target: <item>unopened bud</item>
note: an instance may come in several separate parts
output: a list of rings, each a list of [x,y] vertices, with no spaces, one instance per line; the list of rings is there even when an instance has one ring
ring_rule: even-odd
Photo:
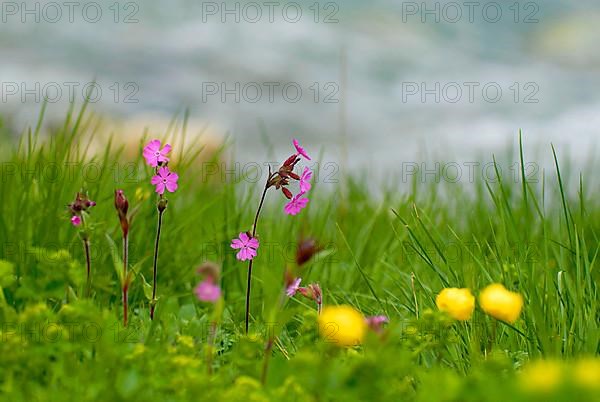
[[[157,208],[159,212],[162,212],[167,208],[168,200],[164,198],[160,198],[160,199],[157,205]]]
[[[281,187],[281,189],[283,193],[286,197],[288,199],[292,199],[293,197],[293,195],[290,190],[284,187]]]
[[[127,214],[129,206],[128,201],[124,194],[123,190],[119,189],[115,191],[115,207],[118,213],[119,218],[123,233],[126,234],[128,233],[129,225]]]
[[[216,284],[219,280],[220,270],[220,266],[213,262],[207,261],[198,267],[197,273],[207,278],[210,278]]]
[[[317,253],[322,249],[313,238],[308,238],[300,241],[297,249],[296,256],[296,261],[299,266],[303,265],[307,262]]]

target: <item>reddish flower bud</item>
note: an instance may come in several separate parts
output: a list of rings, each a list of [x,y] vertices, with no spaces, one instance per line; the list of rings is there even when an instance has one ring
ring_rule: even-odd
[[[290,190],[284,187],[281,187],[281,189],[283,193],[286,197],[288,199],[292,199],[293,197],[293,195]]]
[[[315,240],[311,238],[307,238],[300,241],[297,248],[296,257],[296,261],[299,266],[303,265],[307,262],[317,253],[323,248],[318,246]]]
[[[319,307],[322,303],[322,292],[319,284],[314,283],[316,284],[310,284],[306,287],[302,287],[298,289],[298,292],[303,295],[303,296],[312,300],[316,302]]]
[[[297,154],[293,154],[287,159],[286,160],[283,164],[283,166],[293,166],[297,161]],[[298,159],[299,161],[299,158]]]
[[[83,211],[87,211],[87,209],[96,205],[96,203],[88,198],[87,194],[81,193],[83,192],[78,192],[75,199],[72,203],[68,205],[69,208],[73,214],[78,214]]]
[[[299,177],[296,173],[292,172],[289,172],[289,176],[294,179],[296,180],[300,180],[300,175]]]
[[[123,190],[119,189],[120,190],[115,190],[115,197],[114,204],[118,214],[122,230],[125,235],[128,233],[129,226],[129,222],[127,216],[129,206],[128,201],[125,196]]]
[[[211,280],[214,283],[218,283],[220,274],[220,266],[213,262],[207,261],[198,267],[197,272],[200,275]]]

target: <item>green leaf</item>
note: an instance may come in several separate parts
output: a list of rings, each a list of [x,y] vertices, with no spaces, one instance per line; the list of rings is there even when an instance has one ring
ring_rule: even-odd
[[[106,233],[106,238],[109,245],[111,256],[113,261],[113,265],[119,279],[121,286],[123,285],[125,280],[123,270],[123,261],[120,257],[119,252],[117,246],[110,236]]]
[[[147,282],[143,274],[140,273],[143,283],[143,288],[145,297],[150,301],[152,301],[152,285]]]

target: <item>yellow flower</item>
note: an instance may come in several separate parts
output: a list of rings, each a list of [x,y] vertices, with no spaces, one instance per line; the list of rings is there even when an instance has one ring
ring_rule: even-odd
[[[445,288],[436,296],[436,304],[440,311],[443,311],[449,314],[453,319],[465,321],[471,318],[475,305],[475,299],[470,290],[466,288]]]
[[[593,389],[600,389],[600,359],[588,358],[584,358],[575,363],[572,374],[574,382],[582,388]]]
[[[183,335],[179,335],[178,337],[177,335],[177,344],[182,346],[185,348],[193,350],[195,348],[194,339],[190,336]]]
[[[512,324],[518,319],[523,305],[523,298],[520,294],[508,291],[502,284],[491,284],[482,291],[479,296],[479,303],[484,312],[495,318]]]
[[[342,305],[340,306],[328,306],[324,308],[318,319],[319,327],[321,336],[327,341],[342,346],[347,347],[354,346],[361,343],[364,337],[366,330],[366,324],[365,319],[360,312],[349,306]]]
[[[563,369],[560,363],[552,360],[539,360],[526,365],[520,375],[521,385],[526,391],[535,392],[548,393],[554,391],[560,384],[563,378]]]

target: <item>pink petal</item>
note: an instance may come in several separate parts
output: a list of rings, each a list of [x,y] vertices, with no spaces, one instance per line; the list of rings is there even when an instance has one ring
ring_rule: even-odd
[[[158,165],[158,158],[152,153],[148,156],[144,155],[145,160],[146,158],[146,162],[149,166],[153,167],[157,167]]]
[[[246,249],[244,248],[243,248],[236,254],[236,258],[241,261],[246,261],[247,257]]]
[[[161,154],[166,157],[166,155],[170,153],[172,149],[171,145],[169,144],[165,144],[164,148],[161,150]]]
[[[289,203],[284,206],[284,211],[289,215],[295,215],[295,213],[293,213],[295,207],[292,200]]]
[[[157,184],[162,182],[162,178],[160,176],[156,175],[151,178],[151,184],[153,185],[157,185]]]
[[[213,283],[209,280],[204,280],[203,282],[199,283],[195,290],[196,295],[200,301],[209,302],[216,302],[220,298],[221,294],[221,290],[219,286]]]
[[[243,232],[239,234],[239,238],[244,244],[244,245],[248,243],[249,239],[249,236],[244,232]]]
[[[163,182],[162,181],[156,184],[156,193],[161,194],[161,195],[164,194],[165,188],[165,186]]]
[[[312,160],[311,159],[307,154],[303,147],[300,146],[298,141],[297,139],[293,139],[293,144],[296,149],[297,152],[308,160]]]
[[[169,171],[168,167],[164,166],[158,169],[158,175],[162,177],[163,179],[168,177],[170,172]]]
[[[257,254],[256,250],[251,248],[246,248],[246,252],[248,259],[253,259]]]
[[[303,194],[304,193],[308,192],[311,188],[312,186],[310,182],[309,181],[305,181],[301,179],[300,184],[300,190]]]
[[[161,144],[161,141],[157,139],[154,139],[149,142],[144,149],[144,151],[148,150],[152,152],[153,153],[157,152],[160,148]]]
[[[252,248],[257,249],[259,247],[259,243],[258,239],[254,238],[252,238],[247,242],[247,246]]]
[[[152,157],[155,156],[155,152],[151,149],[147,148],[144,148],[143,152],[143,156],[147,159]]]
[[[239,249],[245,246],[244,245],[239,239],[233,239],[231,245],[231,247],[235,249]]]
[[[297,278],[287,287],[286,291],[286,295],[289,297],[293,297],[296,293],[298,290],[299,286],[301,282],[301,278]]]
[[[176,191],[178,187],[177,181],[171,181],[169,176],[169,179],[167,179],[166,188],[168,191],[172,193]]]

